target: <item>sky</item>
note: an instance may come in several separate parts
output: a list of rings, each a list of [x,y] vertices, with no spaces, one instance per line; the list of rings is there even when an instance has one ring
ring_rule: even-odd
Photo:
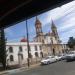
[[[53,20],[55,25],[56,25],[60,39],[62,42],[63,43],[67,43],[67,42],[70,36],[71,38],[72,36],[75,37],[75,1],[73,1],[71,2],[61,6],[48,11],[39,15],[38,14],[38,19],[41,21],[42,25],[42,29],[44,33],[51,32],[51,18]],[[26,34],[26,21],[22,21],[24,22],[21,22],[17,24],[15,24],[15,25],[5,29],[5,36],[9,42],[16,42],[20,41],[23,37],[27,37]],[[33,17],[27,20],[28,24],[29,39],[31,42],[36,35],[35,24],[36,17]]]

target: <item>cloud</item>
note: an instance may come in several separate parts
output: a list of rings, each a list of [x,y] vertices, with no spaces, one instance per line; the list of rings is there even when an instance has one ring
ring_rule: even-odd
[[[63,33],[62,32],[60,37],[63,43],[67,43],[67,42],[69,38],[69,37],[74,36],[75,36],[75,28],[71,29]]]
[[[59,21],[62,17],[63,18],[68,15],[72,12],[75,11],[75,1],[73,1],[60,7],[58,7],[45,13],[40,16],[40,17],[44,15],[46,15],[44,19],[44,16],[41,20],[43,24],[43,26],[48,24],[49,22],[50,24],[51,18],[55,21],[59,19]]]
[[[51,17],[55,20],[59,19],[60,18],[69,13],[75,9],[75,1],[74,1],[72,2],[71,2],[62,6],[57,8],[50,11],[49,10],[48,19]]]
[[[74,27],[75,27],[75,17],[69,17],[69,19],[66,19],[62,24],[61,22],[61,26],[57,29],[60,31],[66,31],[64,30],[70,29]]]

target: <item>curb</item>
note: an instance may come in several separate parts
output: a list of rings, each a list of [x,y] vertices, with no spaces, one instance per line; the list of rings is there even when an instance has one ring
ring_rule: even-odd
[[[21,72],[30,70],[40,66],[40,63],[37,64],[33,65],[32,65],[28,68],[27,66],[26,68],[24,67],[19,69]]]
[[[3,72],[1,72],[0,75],[6,74],[10,73],[6,71]]]
[[[10,70],[1,72],[0,75],[13,73],[26,71],[30,70],[39,66],[40,66],[40,63],[37,64],[33,65],[32,65],[28,68],[29,67],[24,67],[17,69]]]

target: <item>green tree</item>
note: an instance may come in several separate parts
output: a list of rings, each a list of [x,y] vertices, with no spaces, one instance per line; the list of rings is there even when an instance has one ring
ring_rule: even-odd
[[[70,37],[67,44],[69,45],[67,46],[71,49],[74,49],[75,41],[75,39],[72,37]]]
[[[6,51],[5,38],[4,29],[0,29],[0,62],[2,63],[3,67],[3,69],[6,69]]]

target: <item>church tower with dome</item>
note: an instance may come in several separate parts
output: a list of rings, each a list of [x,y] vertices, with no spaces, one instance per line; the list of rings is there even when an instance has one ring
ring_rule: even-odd
[[[42,24],[38,18],[37,16],[36,19],[35,23],[36,33],[36,37],[37,37],[36,41],[39,42],[44,42],[44,38],[42,30]]]

